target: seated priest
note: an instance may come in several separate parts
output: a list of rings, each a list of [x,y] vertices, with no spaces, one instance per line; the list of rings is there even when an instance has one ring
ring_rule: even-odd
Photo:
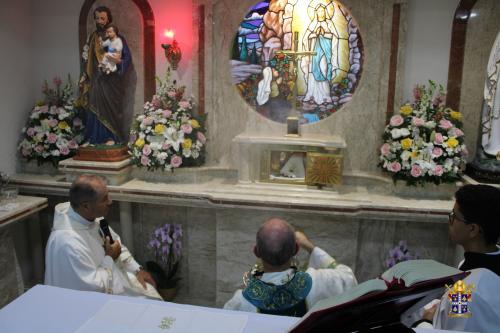
[[[500,189],[486,185],[465,185],[458,190],[455,195],[456,201],[452,211],[449,216],[449,234],[452,241],[464,248],[464,258],[459,265],[459,269],[472,272],[463,281],[465,285],[474,285],[471,296],[471,301],[468,305],[470,312],[463,315],[455,315],[451,309],[452,305],[448,297],[448,292],[443,296],[440,303],[436,304],[425,311],[423,317],[423,323],[419,323],[417,327],[433,327],[439,329],[478,332],[500,332],[500,299],[497,294],[500,289],[500,248],[497,244],[500,234]]]
[[[224,308],[228,309],[277,315],[302,316],[319,300],[340,294],[358,283],[352,271],[348,266],[337,263],[329,254],[317,247],[301,232],[296,231],[284,220],[277,218],[272,218],[263,224],[257,232],[254,254],[261,259],[263,267],[262,271],[252,271],[249,275],[243,290],[237,290],[232,298],[225,304]],[[305,272],[299,271],[292,264],[292,259],[298,252],[301,247],[310,253],[309,267]]]
[[[105,237],[100,227],[100,223],[107,214],[112,202],[105,182],[102,178],[92,175],[81,175],[72,183],[69,193],[69,202],[59,204],[55,207],[54,224],[46,248],[46,259],[45,284],[60,287],[79,290],[103,292],[113,294],[148,297],[154,299],[162,299],[155,288],[156,284],[150,273],[144,270],[134,259],[126,247],[122,244],[119,236],[109,227],[110,235]]]

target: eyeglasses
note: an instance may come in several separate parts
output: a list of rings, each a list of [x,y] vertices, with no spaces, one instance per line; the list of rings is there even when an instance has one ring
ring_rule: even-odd
[[[465,219],[458,217],[454,211],[452,210],[448,215],[449,219],[449,223],[452,224],[454,219],[456,218],[456,219],[461,221],[467,224],[468,223]]]

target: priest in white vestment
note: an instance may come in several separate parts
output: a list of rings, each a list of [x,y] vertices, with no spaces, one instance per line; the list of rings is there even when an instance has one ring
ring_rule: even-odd
[[[340,294],[358,283],[351,269],[346,265],[338,264],[328,253],[317,247],[301,232],[295,232],[291,226],[282,219],[273,218],[262,225],[257,234],[257,243],[254,248],[255,255],[262,260],[263,271],[253,271],[247,279],[245,289],[237,290],[232,298],[225,304],[224,309],[280,315],[295,316],[303,316],[314,304],[320,300]],[[298,251],[300,246],[310,253],[309,268],[304,272],[297,271],[297,267],[291,267],[293,257]]]
[[[111,202],[105,182],[100,177],[89,175],[82,175],[75,180],[70,189],[70,202],[58,204],[55,208],[54,223],[46,248],[46,259],[45,284],[60,287],[78,290],[102,292],[121,295],[146,297],[156,299],[162,299],[154,287],[155,283],[151,275],[136,262],[126,247],[122,244],[119,236],[110,228],[113,244],[108,238],[104,239],[99,222],[107,215]]]

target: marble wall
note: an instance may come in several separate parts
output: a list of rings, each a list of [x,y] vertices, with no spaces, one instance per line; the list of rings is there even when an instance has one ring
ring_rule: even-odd
[[[496,0],[478,0],[472,10],[474,15],[468,19],[461,90],[460,109],[464,117],[464,131],[466,134],[465,142],[470,152],[469,160],[473,160],[476,152],[479,138],[480,128],[480,123],[482,112],[484,87],[486,76],[486,69],[491,49],[497,35],[500,30],[500,3]]]
[[[351,102],[333,115],[318,123],[301,126],[304,135],[318,133],[325,135],[336,134],[344,138],[347,143],[347,151],[345,156],[344,167],[346,171],[358,170],[377,172],[378,150],[381,141],[380,137],[384,127],[387,98],[387,91],[391,37],[392,9],[394,2],[402,3],[402,18],[406,17],[405,7],[406,1],[360,0],[346,0],[342,2],[350,11],[359,24],[364,47],[364,66],[360,82]],[[209,139],[212,144],[208,145],[208,163],[236,167],[238,159],[238,147],[231,141],[235,136],[244,131],[255,133],[286,133],[285,125],[274,122],[261,116],[248,106],[238,93],[231,80],[229,58],[232,41],[238,25],[250,6],[254,5],[257,1],[249,0],[238,2],[225,0],[214,2],[208,9],[207,17],[213,22],[207,33],[207,94],[208,129]],[[401,20],[399,48],[404,48],[405,38],[405,21]],[[401,82],[401,75],[398,75],[396,86],[397,92],[396,96],[400,96]],[[404,62],[402,59],[398,64],[400,74]]]

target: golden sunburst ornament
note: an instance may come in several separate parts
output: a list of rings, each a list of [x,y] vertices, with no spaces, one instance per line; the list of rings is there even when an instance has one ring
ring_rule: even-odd
[[[307,155],[306,182],[309,185],[340,185],[342,181],[342,166],[343,156],[340,154],[309,153],[308,153]]]

